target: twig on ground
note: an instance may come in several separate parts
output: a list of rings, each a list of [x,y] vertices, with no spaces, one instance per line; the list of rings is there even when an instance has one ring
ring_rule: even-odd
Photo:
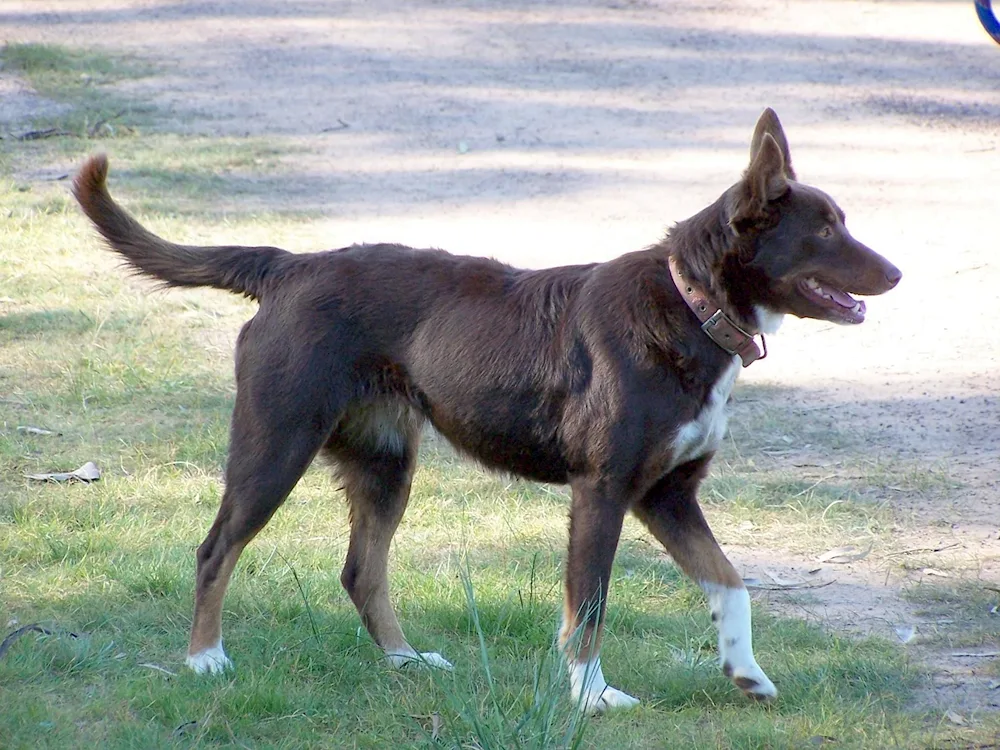
[[[197,727],[198,723],[197,721],[188,721],[176,727],[172,733],[172,736],[177,737],[181,736],[185,734],[191,729]]]
[[[338,125],[325,128],[320,131],[322,133],[332,132],[347,129],[351,126],[340,118],[337,118]]]
[[[98,135],[100,128],[121,117],[127,113],[129,109],[124,109],[112,115],[97,121],[93,126],[88,129],[88,133],[89,137],[94,137]]]
[[[835,583],[837,579],[832,579],[825,581],[812,583],[808,582],[785,584],[767,584],[762,582],[757,579],[750,578],[744,580],[744,584],[749,589],[774,591],[812,589],[822,588]]]
[[[31,141],[54,137],[68,136],[73,135],[71,132],[55,127],[38,130],[28,131],[15,137],[18,141]]]
[[[152,669],[158,671],[167,675],[176,677],[177,673],[171,671],[165,668],[155,664],[149,663],[141,663],[137,666]]]
[[[47,635],[52,635],[52,631],[48,630],[37,623],[33,623],[22,627],[11,632],[0,644],[0,659],[2,659],[13,644],[17,639],[29,632],[38,632]]]
[[[815,488],[822,483],[836,477],[836,474],[829,474],[829,475],[822,477],[808,487],[801,491],[791,496],[793,497],[799,497],[804,495]],[[834,501],[837,502],[842,502],[840,501]]]
[[[958,542],[933,548],[911,548],[902,550],[895,552],[888,553],[883,557],[891,557],[909,554],[924,553],[935,553],[961,546],[961,543]]]

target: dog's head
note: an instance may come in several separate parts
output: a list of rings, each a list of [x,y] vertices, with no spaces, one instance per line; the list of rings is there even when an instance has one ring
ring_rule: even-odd
[[[750,164],[741,181],[732,187],[723,198],[724,215],[736,239],[723,264],[727,288],[740,287],[743,306],[762,307],[770,312],[851,324],[864,322],[865,304],[850,295],[879,295],[895,287],[902,273],[888,261],[852,237],[845,225],[845,214],[826,193],[796,181],[783,128],[773,110],[767,109],[760,117],[752,139]]]

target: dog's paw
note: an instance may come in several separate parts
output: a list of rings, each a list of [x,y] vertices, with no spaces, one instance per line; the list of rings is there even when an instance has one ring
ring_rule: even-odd
[[[612,687],[608,686],[599,694],[591,693],[583,697],[580,704],[581,711],[588,714],[599,714],[607,712],[634,708],[640,703],[639,699]]]
[[[570,683],[572,699],[582,713],[597,714],[612,710],[628,709],[637,706],[640,700],[608,685],[604,677],[599,657],[591,662],[580,662],[570,665]]]
[[[220,674],[233,667],[232,661],[227,657],[221,643],[195,654],[189,654],[186,659],[186,665],[197,674]]]
[[[736,686],[740,688],[747,697],[757,701],[765,702],[776,698],[778,691],[772,682],[758,665],[754,664],[748,667],[733,669],[729,664],[725,664],[722,671],[729,677]]]
[[[404,652],[390,653],[386,655],[393,667],[398,669],[413,666],[424,666],[447,671],[453,671],[454,667],[451,663],[438,653],[434,652],[425,652],[419,653],[415,652]]]

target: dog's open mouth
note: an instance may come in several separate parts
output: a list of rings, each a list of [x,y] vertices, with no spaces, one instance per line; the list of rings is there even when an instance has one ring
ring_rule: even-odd
[[[864,301],[855,300],[851,295],[833,286],[809,277],[798,282],[798,288],[805,298],[828,311],[830,319],[851,324],[859,324],[865,320],[866,306]]]

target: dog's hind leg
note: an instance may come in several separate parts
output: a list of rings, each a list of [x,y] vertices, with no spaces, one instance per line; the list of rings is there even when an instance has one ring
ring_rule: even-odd
[[[698,485],[705,474],[711,455],[678,466],[657,484],[632,510],[664,546],[684,572],[699,584],[707,596],[712,618],[719,631],[719,651],[723,672],[750,698],[766,700],[777,696],[777,690],[755,660],[752,647],[750,599],[744,583],[717,543],[697,503],[696,494]]]
[[[569,665],[571,696],[581,711],[598,714],[609,709],[629,708],[638,704],[639,700],[607,684],[601,666],[600,651],[610,574],[627,505],[617,493],[609,492],[597,482],[578,480],[572,486],[569,548],[566,567],[566,587],[563,622],[560,634],[560,643]]]
[[[407,506],[418,447],[420,421],[405,405],[388,402],[354,409],[346,415],[325,448],[337,466],[349,503],[351,533],[348,551],[341,577],[342,584],[354,603],[365,627],[393,665],[421,664],[449,670],[452,665],[438,653],[417,653],[405,639],[389,597],[387,566],[391,541]]]
[[[293,397],[285,399],[276,391],[251,397],[251,387],[238,388],[233,417],[224,495],[214,523],[198,551],[194,618],[186,663],[197,673],[219,673],[232,665],[222,647],[221,618],[223,600],[234,568],[243,549],[263,527],[290,492],[323,444],[332,428],[332,420],[315,406],[320,400],[308,402],[309,392],[300,386]]]

